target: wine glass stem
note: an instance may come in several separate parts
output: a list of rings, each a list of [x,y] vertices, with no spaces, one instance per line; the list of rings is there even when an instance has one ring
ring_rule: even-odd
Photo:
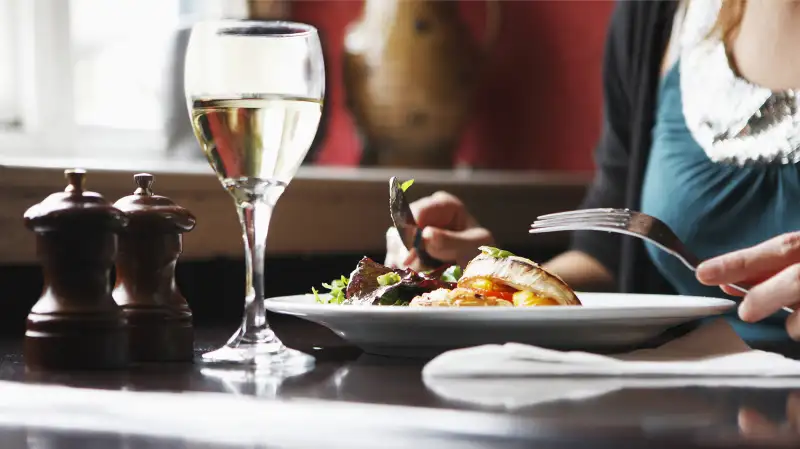
[[[250,202],[243,202],[236,205],[243,232],[243,239],[245,244],[246,278],[246,292],[244,316],[240,331],[243,340],[253,342],[260,340],[259,333],[269,327],[266,321],[264,302],[264,283],[265,253],[268,231],[274,205],[262,199]]]

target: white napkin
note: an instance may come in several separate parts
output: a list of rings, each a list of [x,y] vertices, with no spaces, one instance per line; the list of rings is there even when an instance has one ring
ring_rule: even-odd
[[[619,377],[588,377],[566,376],[557,377],[483,378],[467,377],[461,378],[428,376],[423,379],[426,388],[440,398],[453,403],[503,410],[513,410],[563,401],[578,402],[596,399],[625,390],[655,390],[666,391],[658,403],[648,404],[649,408],[662,407],[664,403],[676,398],[674,390],[691,387],[722,388],[794,389],[800,388],[800,377],[715,377],[711,376],[681,377]]]
[[[564,352],[527,345],[512,343],[501,345],[487,345],[455,350],[444,353],[430,361],[423,369],[423,378],[446,377],[509,377],[532,376],[654,376],[781,377],[800,376],[800,362],[774,353],[750,349],[725,320],[720,318],[657,348],[640,350],[620,355],[608,356],[582,352]]]

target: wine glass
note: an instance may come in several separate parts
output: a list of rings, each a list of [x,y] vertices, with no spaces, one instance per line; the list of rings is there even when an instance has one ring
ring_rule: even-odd
[[[294,371],[310,369],[314,363],[314,357],[285,347],[275,335],[266,320],[264,304],[264,272],[265,248],[271,215],[278,200],[302,163],[317,132],[324,98],[325,74],[323,57],[317,30],[310,25],[283,21],[256,21],[224,20],[200,22],[193,27],[186,54],[185,67],[185,91],[191,122],[196,138],[223,186],[233,198],[243,231],[247,272],[244,318],[238,331],[220,348],[202,355],[202,361],[209,363],[240,364]]]

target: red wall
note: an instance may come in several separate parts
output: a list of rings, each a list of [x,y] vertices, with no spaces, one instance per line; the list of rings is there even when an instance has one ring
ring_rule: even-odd
[[[464,137],[459,153],[460,159],[478,168],[591,170],[593,166],[591,154],[600,129],[601,111],[601,66],[603,43],[613,1],[522,0],[500,2],[502,25],[497,45],[489,59],[486,76],[478,93],[474,116]],[[316,163],[328,165],[357,165],[360,149],[351,120],[344,106],[341,69],[341,53],[345,26],[361,14],[362,0],[297,0],[292,2],[293,19],[316,25],[321,31],[327,58],[329,90],[326,100],[328,119],[323,145]],[[482,30],[485,3],[477,1],[461,1],[464,18],[479,34]]]

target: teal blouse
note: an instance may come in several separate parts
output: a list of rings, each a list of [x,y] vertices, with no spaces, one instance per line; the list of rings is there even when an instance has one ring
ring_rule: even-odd
[[[666,222],[686,245],[702,260],[756,244],[783,233],[800,229],[800,172],[797,165],[787,164],[741,167],[712,162],[694,139],[687,127],[683,113],[680,83],[680,64],[676,63],[663,79],[660,86],[656,124],[653,130],[653,143],[644,179],[641,208],[644,213],[652,215]],[[658,269],[680,294],[719,297],[726,297],[719,288],[702,286],[692,273],[676,259],[648,244],[647,251]],[[740,321],[734,311],[726,315],[741,337],[750,343],[790,340],[784,328],[785,312],[781,311],[761,322],[751,324]]]

